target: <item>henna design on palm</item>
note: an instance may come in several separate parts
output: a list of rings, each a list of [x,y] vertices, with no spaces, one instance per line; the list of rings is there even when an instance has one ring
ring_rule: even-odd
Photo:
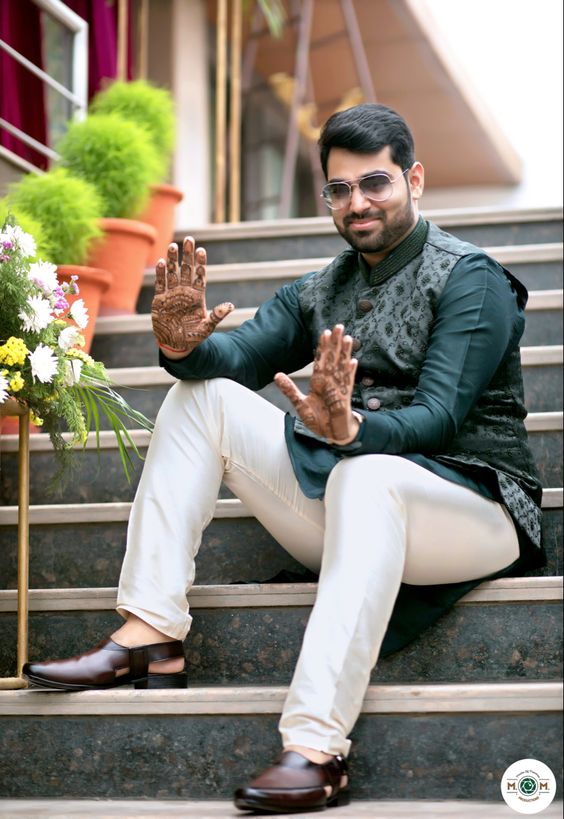
[[[215,328],[235,307],[230,303],[223,303],[208,311],[206,307],[205,295],[206,279],[206,251],[202,248],[195,249],[194,238],[186,237],[183,244],[183,254],[180,270],[178,264],[178,249],[176,244],[169,244],[166,262],[162,259],[157,263],[155,292],[151,309],[153,331],[158,343],[174,351],[188,354],[199,344],[212,333]]]
[[[283,373],[278,373],[275,377],[275,383],[293,404],[299,416],[311,431],[333,443],[346,443],[355,437],[358,427],[351,408],[351,400],[356,370],[358,362],[351,357],[352,349],[352,338],[344,335],[343,325],[336,325],[332,331],[326,330],[321,336],[315,359],[309,394],[304,396],[290,377]]]

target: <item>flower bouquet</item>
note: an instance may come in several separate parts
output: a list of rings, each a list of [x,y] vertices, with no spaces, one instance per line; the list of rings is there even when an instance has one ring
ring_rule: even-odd
[[[69,307],[67,295],[78,295],[77,276],[72,277],[69,283],[59,284],[55,265],[43,260],[34,261],[36,251],[34,238],[22,230],[9,216],[0,231],[0,405],[12,398],[28,407],[32,423],[41,426],[49,435],[59,462],[59,469],[56,480],[62,483],[71,452],[78,445],[85,445],[92,425],[99,443],[100,417],[105,416],[115,434],[125,474],[130,480],[131,452],[141,456],[124,422],[131,422],[147,430],[152,430],[152,423],[132,407],[113,389],[104,365],[87,355],[81,348],[84,344],[82,333],[88,322],[88,312],[80,298]]]

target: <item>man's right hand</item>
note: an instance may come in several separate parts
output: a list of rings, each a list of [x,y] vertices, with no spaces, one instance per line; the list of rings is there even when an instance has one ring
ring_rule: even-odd
[[[199,344],[212,333],[216,326],[235,308],[232,303],[224,303],[207,312],[205,300],[206,272],[206,251],[202,248],[195,249],[195,242],[191,236],[184,239],[182,263],[179,271],[178,260],[178,249],[175,243],[168,246],[166,263],[162,258],[157,264],[155,293],[151,309],[153,329],[159,347],[167,357],[174,359],[185,357]]]

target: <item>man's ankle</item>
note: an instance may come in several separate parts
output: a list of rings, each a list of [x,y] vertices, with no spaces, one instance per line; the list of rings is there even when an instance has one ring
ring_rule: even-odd
[[[310,761],[316,764],[324,764],[333,759],[335,755],[330,754],[303,746],[299,745],[289,745],[284,748],[285,751],[293,751],[300,754]]]

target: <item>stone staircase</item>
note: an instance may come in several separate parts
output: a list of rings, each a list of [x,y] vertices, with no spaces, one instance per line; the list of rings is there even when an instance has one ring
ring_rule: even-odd
[[[479,210],[425,214],[453,233],[487,248],[529,287],[528,321],[522,349],[530,439],[543,479],[544,534],[549,560],[547,568],[527,576],[483,583],[407,649],[380,662],[373,674],[360,719],[354,731],[351,761],[353,798],[364,816],[369,800],[413,800],[410,805],[449,800],[500,802],[500,779],[507,766],[520,758],[537,758],[553,768],[561,795],[562,519],[562,213],[553,211],[503,212]],[[186,643],[190,687],[186,691],[122,689],[76,693],[29,691],[0,692],[0,797],[6,799],[125,799],[194,800],[229,799],[233,789],[278,753],[277,722],[315,592],[314,583],[261,583],[283,569],[299,572],[300,568],[227,490],[220,492],[214,519],[204,534],[191,602],[195,622]],[[127,520],[140,469],[136,468],[131,485],[124,479],[112,433],[102,432],[100,454],[91,435],[85,452],[77,457],[77,472],[63,498],[51,499],[45,490],[55,468],[49,442],[42,434],[31,437],[30,657],[69,656],[95,644],[121,621],[114,611],[116,585],[124,551]],[[208,305],[231,299],[238,308],[221,327],[228,330],[247,318],[279,285],[318,267],[344,246],[327,218],[210,227],[197,233],[197,241],[209,249]],[[99,319],[92,354],[105,362],[127,400],[153,418],[173,380],[158,365],[148,314],[154,277],[148,271],[136,316]],[[1,441],[0,590],[0,675],[15,674],[17,474],[17,438],[7,435]],[[263,390],[264,396],[286,410],[284,397],[272,385]],[[132,433],[142,451],[149,442],[145,432]],[[296,375],[306,386],[309,367]]]

